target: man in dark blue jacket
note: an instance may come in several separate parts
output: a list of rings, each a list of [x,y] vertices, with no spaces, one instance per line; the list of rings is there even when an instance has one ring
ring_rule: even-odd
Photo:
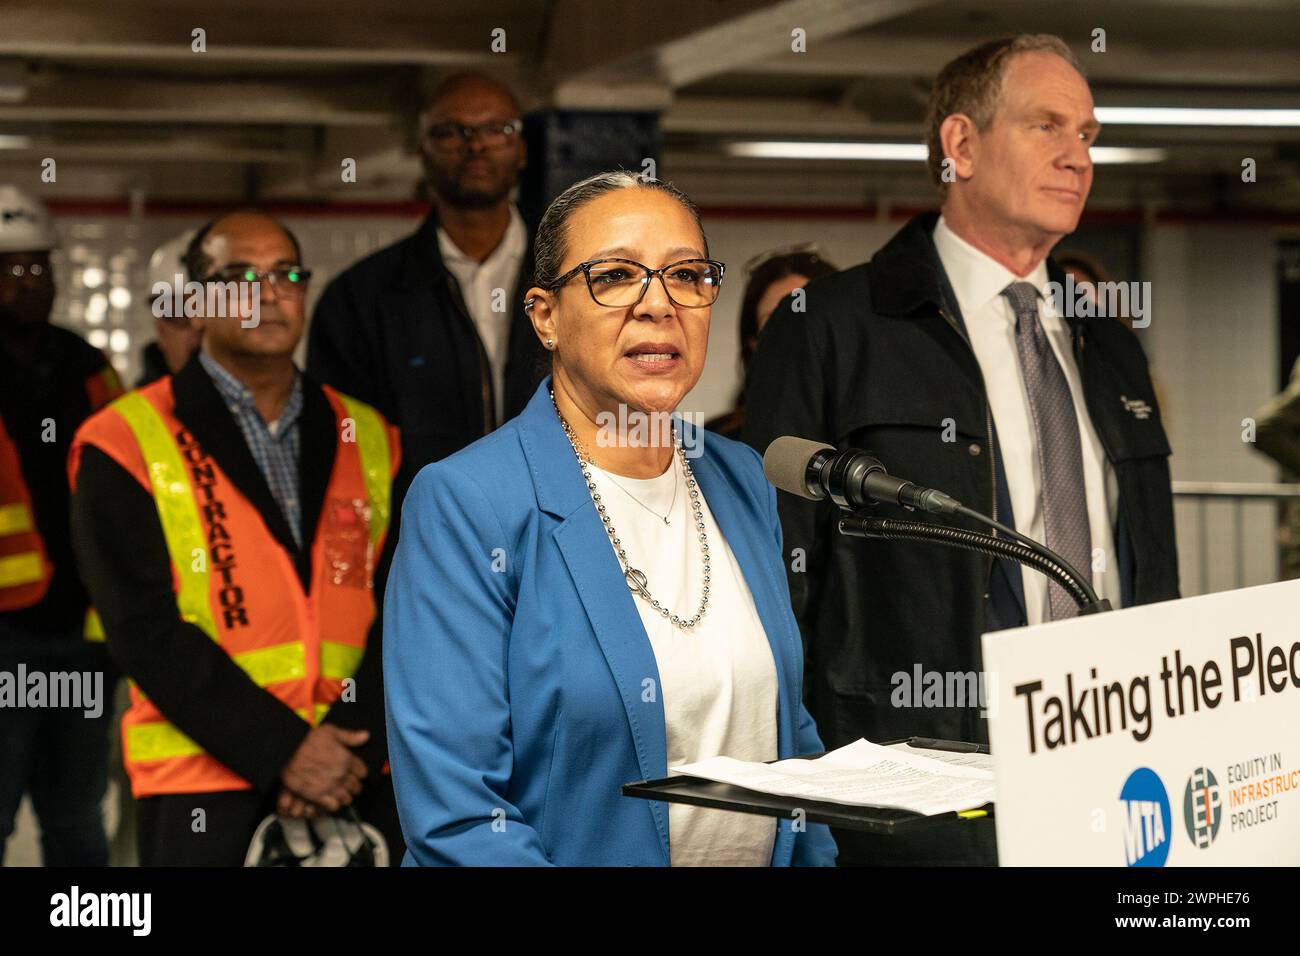
[[[316,307],[309,334],[307,371],[317,379],[374,406],[402,432],[403,472],[394,485],[395,515],[406,486],[423,465],[448,455],[489,432],[523,408],[541,376],[540,347],[522,308],[522,295],[532,272],[531,234],[509,197],[526,157],[518,102],[504,86],[479,73],[459,73],[447,78],[430,96],[420,121],[420,152],[434,208],[415,234],[362,260],[331,281]]]

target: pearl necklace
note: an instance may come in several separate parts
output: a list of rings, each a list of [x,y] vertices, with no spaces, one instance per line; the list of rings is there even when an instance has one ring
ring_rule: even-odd
[[[550,396],[558,418],[576,456],[590,495],[623,568],[629,588],[652,606],[654,610],[677,627],[688,630],[693,629],[700,621],[706,612],[709,599],[711,575],[710,556],[698,487],[678,437],[676,426],[673,427],[672,436],[675,450],[681,461],[700,544],[703,572],[702,596],[699,608],[695,615],[688,619],[675,614],[654,598],[648,588],[648,581],[644,572],[632,566],[598,492],[588,465],[590,458],[584,454],[582,444],[559,410],[552,389]]]

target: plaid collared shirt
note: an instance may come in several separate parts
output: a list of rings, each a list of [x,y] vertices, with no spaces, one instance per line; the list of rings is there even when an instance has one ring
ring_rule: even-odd
[[[302,545],[299,487],[300,431],[299,420],[303,405],[302,377],[296,373],[290,396],[279,419],[271,423],[265,422],[255,406],[252,392],[204,351],[200,350],[200,361],[238,424],[246,443],[289,525],[298,546]]]

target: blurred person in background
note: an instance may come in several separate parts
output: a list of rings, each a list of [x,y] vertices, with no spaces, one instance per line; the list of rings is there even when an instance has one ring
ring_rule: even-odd
[[[399,461],[398,435],[372,408],[300,374],[292,360],[304,326],[308,272],[296,239],[276,220],[258,212],[235,212],[199,230],[186,256],[188,276],[212,294],[195,322],[203,336],[201,349],[179,372],[123,397],[89,420],[77,434],[71,459],[75,545],[83,573],[100,611],[109,648],[133,683],[130,707],[122,721],[123,759],[135,794],[140,864],[236,866],[244,862],[255,828],[269,813],[301,818],[357,810],[400,852],[400,836],[386,764],[379,626],[375,612],[376,581],[384,574],[391,477]],[[204,810],[204,828],[194,827],[197,808]]]
[[[1256,450],[1272,459],[1284,469],[1286,481],[1300,480],[1300,358],[1293,367],[1287,388],[1256,412]],[[1282,536],[1284,558],[1283,574],[1286,579],[1300,578],[1300,499],[1290,499],[1285,503]]]
[[[430,94],[419,120],[419,150],[434,208],[414,235],[367,257],[338,276],[328,285],[315,309],[309,335],[307,370],[316,378],[373,405],[401,430],[405,478],[399,479],[396,500],[400,501],[405,484],[424,464],[441,459],[492,430],[522,410],[541,376],[540,350],[521,305],[532,266],[531,234],[510,197],[526,161],[519,104],[511,91],[484,74],[463,71],[447,78]]]
[[[771,314],[783,299],[812,280],[839,271],[836,267],[827,262],[812,243],[769,251],[754,257],[743,267],[748,280],[742,298],[739,322],[741,373],[741,385],[734,409],[707,422],[705,428],[738,440],[744,423],[745,405],[745,381],[752,356],[757,346],[758,337]]]
[[[155,290],[160,283],[165,283],[168,287],[185,282],[184,256],[194,236],[194,230],[188,230],[158,247],[151,256],[147,270],[147,293],[142,300],[149,303],[156,330],[156,339],[142,349],[142,372],[136,383],[137,388],[179,371],[198,349],[200,336],[196,324],[184,315],[159,315],[152,309],[156,300]]]
[[[30,676],[64,673],[101,675],[97,716],[89,701],[75,707],[49,700],[39,704],[0,697],[0,861],[24,792],[29,795],[40,826],[42,857],[46,866],[103,866],[109,861],[101,808],[106,789],[108,740],[115,672],[88,614],[89,599],[76,570],[70,535],[67,462],[74,432],[91,414],[122,391],[107,357],[71,331],[49,324],[56,292],[50,254],[58,243],[48,212],[38,200],[9,185],[0,186],[0,670],[17,683],[21,667]],[[10,690],[27,698],[29,688],[25,681]]]

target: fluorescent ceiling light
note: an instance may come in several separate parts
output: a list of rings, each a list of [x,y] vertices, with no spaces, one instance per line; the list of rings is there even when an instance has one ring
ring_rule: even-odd
[[[1167,156],[1166,149],[1151,147],[1119,147],[1093,146],[1090,151],[1090,156],[1094,164],[1138,164],[1162,162]]]
[[[925,161],[928,149],[922,144],[894,143],[834,142],[813,142],[748,141],[728,144],[727,150],[731,155],[755,158],[897,161]]]
[[[30,145],[30,137],[19,135],[0,134],[0,149],[27,149]]]
[[[790,141],[746,141],[729,143],[726,148],[729,155],[751,158],[867,161],[924,162],[929,152],[924,144],[889,143]],[[1163,148],[1099,147],[1091,148],[1091,156],[1094,164],[1124,164],[1161,162],[1167,157]]]
[[[1175,108],[1153,107],[1097,107],[1094,112],[1101,123],[1120,125],[1159,125],[1245,127],[1300,127],[1300,109]]]

